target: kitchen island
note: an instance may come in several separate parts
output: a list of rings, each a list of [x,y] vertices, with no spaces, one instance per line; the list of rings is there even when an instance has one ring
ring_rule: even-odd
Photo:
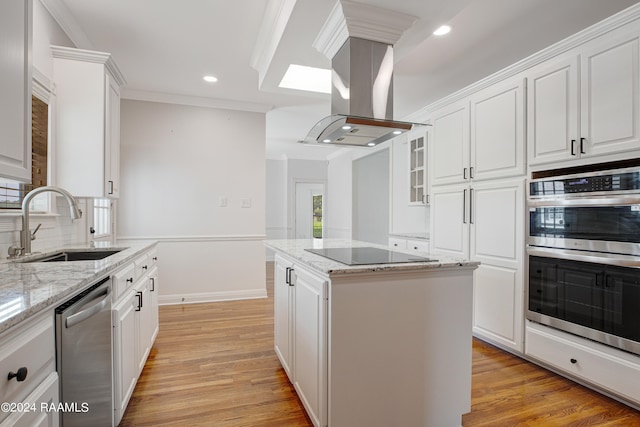
[[[309,249],[343,248],[371,248],[390,251],[390,247],[349,240],[269,240],[265,246],[275,252],[274,282],[275,350],[314,425],[336,427],[371,426],[461,426],[461,415],[470,411],[471,389],[472,311],[473,273],[479,263],[411,251],[393,251],[415,256],[419,255],[436,260],[414,261],[410,258],[398,263],[347,265],[313,253]]]

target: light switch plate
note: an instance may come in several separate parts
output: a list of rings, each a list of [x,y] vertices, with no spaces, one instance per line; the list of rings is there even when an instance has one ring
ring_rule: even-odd
[[[222,207],[226,207],[228,203],[227,197],[224,196],[219,198],[219,206]]]
[[[241,199],[241,207],[244,208],[250,208],[251,206],[251,199],[249,198],[245,198]]]

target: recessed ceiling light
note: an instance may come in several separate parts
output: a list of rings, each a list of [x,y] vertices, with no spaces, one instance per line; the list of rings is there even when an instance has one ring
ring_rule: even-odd
[[[347,130],[351,129],[351,126],[347,125],[343,126],[342,127],[343,130]]]
[[[207,82],[214,83],[212,82],[216,82],[219,80],[216,77],[209,75],[205,76],[202,78]]]
[[[376,144],[372,142],[369,142],[367,145],[371,147],[375,146]]]
[[[399,135],[403,132],[399,130],[395,130],[397,131],[393,131],[393,134],[398,135]]]
[[[323,142],[325,143],[329,143],[332,141],[329,139],[324,139]]]
[[[434,35],[439,36],[445,35],[451,31],[451,27],[447,25],[443,25],[433,32]]]
[[[331,70],[292,64],[290,64],[278,87],[331,94]]]

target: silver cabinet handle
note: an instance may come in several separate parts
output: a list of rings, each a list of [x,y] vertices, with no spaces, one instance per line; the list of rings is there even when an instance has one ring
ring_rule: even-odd
[[[467,191],[465,188],[463,191],[463,224],[466,224],[466,197]]]
[[[469,223],[471,224],[475,223],[473,221],[473,188],[472,188],[468,191],[470,191],[469,198]]]

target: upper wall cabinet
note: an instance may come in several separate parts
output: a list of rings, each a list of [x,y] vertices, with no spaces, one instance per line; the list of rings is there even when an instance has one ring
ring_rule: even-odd
[[[120,106],[120,87],[125,81],[117,66],[110,55],[106,53],[52,46],[54,73],[54,81],[56,85],[57,104],[55,129],[56,135],[56,183],[78,197],[106,197],[117,198],[119,194]]]
[[[528,71],[528,157],[530,165],[536,165],[582,159],[589,161],[592,157],[626,152],[640,149],[640,133],[639,37],[636,29],[625,26],[586,43],[579,50],[547,62]]]
[[[481,180],[517,176],[525,174],[524,127],[524,79],[514,78],[480,91],[468,99],[451,105],[433,114],[433,166],[433,185],[460,183],[473,179]]]
[[[0,156],[0,176],[23,181],[31,181],[31,54],[32,0],[3,0],[0,4]]]
[[[427,157],[428,131],[424,129],[419,129],[408,134],[409,158],[409,205],[426,205],[429,201],[427,171]]]

